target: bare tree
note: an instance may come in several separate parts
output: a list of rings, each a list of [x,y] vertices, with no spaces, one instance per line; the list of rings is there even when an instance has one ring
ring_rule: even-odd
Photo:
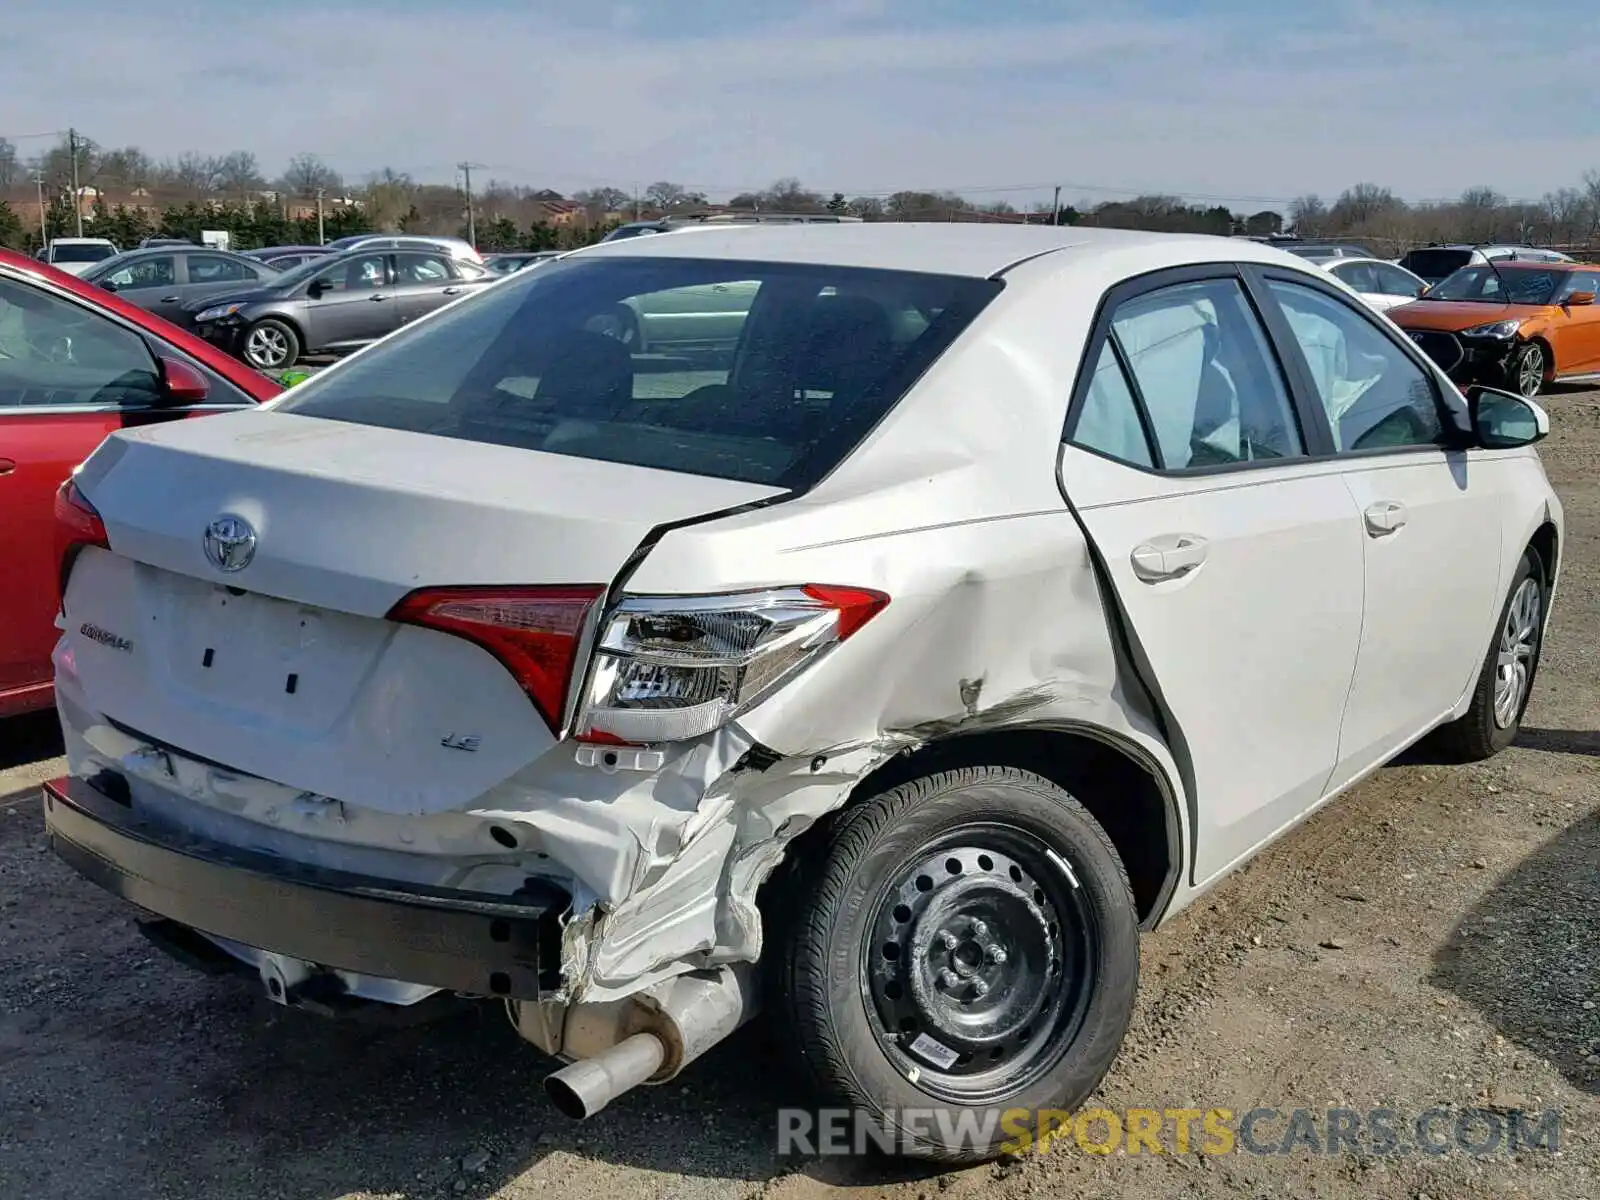
[[[1341,194],[1333,207],[1330,215],[1336,224],[1345,229],[1353,230],[1379,217],[1404,208],[1404,202],[1398,199],[1390,189],[1371,183],[1358,183]]]
[[[1600,236],[1600,171],[1589,171],[1583,178],[1583,189],[1586,202],[1586,237],[1592,240]]]
[[[153,180],[155,168],[148,155],[137,147],[128,146],[104,152],[98,164],[98,178],[105,186],[124,189],[129,191],[148,187]]]
[[[1302,237],[1312,237],[1324,235],[1329,221],[1329,214],[1325,202],[1316,194],[1308,194],[1292,200],[1288,207],[1289,224],[1295,234]]]
[[[573,200],[589,209],[596,216],[615,211],[619,211],[632,204],[632,194],[618,188],[606,186],[573,193]]]
[[[313,197],[320,188],[325,194],[338,192],[342,187],[342,180],[337,172],[323,162],[317,154],[307,152],[296,155],[289,162],[283,177],[283,182],[287,190],[302,197]]]
[[[216,191],[220,160],[194,151],[186,151],[164,168],[164,172],[175,186],[191,199],[200,199],[211,195]]]
[[[21,178],[21,165],[15,145],[7,139],[0,138],[0,190],[8,189]]]
[[[228,153],[215,161],[215,184],[221,192],[245,200],[250,192],[260,189],[265,184],[254,152],[239,150]]]

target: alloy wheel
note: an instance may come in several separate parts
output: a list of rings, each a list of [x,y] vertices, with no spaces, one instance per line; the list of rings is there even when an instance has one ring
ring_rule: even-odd
[[[250,331],[245,342],[245,356],[252,366],[262,369],[274,369],[286,366],[289,350],[287,340],[280,330],[269,327],[258,327]]]
[[[1518,370],[1518,384],[1520,393],[1527,398],[1537,396],[1544,382],[1544,363],[1542,348],[1536,344],[1530,344],[1523,350]]]
[[[1531,679],[1534,657],[1538,642],[1542,612],[1542,590],[1536,578],[1526,578],[1518,588],[1508,608],[1498,650],[1493,710],[1496,726],[1501,729],[1509,728],[1519,718]]]

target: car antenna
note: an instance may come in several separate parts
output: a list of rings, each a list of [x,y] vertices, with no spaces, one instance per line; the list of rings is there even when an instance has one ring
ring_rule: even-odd
[[[1508,304],[1512,303],[1510,289],[1508,283],[1495,264],[1495,260],[1487,252],[1487,244],[1480,243],[1474,246],[1474,250],[1480,250],[1484,252],[1485,261],[1493,273],[1502,290],[1504,302]]]

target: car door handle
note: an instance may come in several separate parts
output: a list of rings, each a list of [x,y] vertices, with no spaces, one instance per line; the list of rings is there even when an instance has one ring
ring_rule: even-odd
[[[8,458],[0,458],[0,476],[10,475],[16,469],[16,462]]]
[[[369,297],[369,300],[373,302],[380,302],[389,299],[386,295],[379,293],[375,293]]]
[[[1130,556],[1135,575],[1144,582],[1154,583],[1184,577],[1200,567],[1207,557],[1207,544],[1204,538],[1191,534],[1172,534],[1152,539],[1135,546]]]
[[[443,289],[441,294],[449,296],[450,295],[455,295],[461,292],[462,288],[459,286],[448,286]]]
[[[1376,538],[1387,536],[1397,531],[1406,525],[1408,516],[1405,506],[1396,501],[1381,501],[1368,506],[1363,513],[1366,530],[1369,536]]]
[[[181,301],[181,295],[171,295],[169,296],[161,297],[159,303],[177,303]]]

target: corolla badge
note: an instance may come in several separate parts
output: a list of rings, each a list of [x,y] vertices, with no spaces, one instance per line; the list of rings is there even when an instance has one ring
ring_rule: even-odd
[[[206,558],[222,572],[235,572],[247,567],[254,557],[257,540],[256,532],[247,521],[235,515],[225,514],[214,519],[205,530],[203,544]]]

